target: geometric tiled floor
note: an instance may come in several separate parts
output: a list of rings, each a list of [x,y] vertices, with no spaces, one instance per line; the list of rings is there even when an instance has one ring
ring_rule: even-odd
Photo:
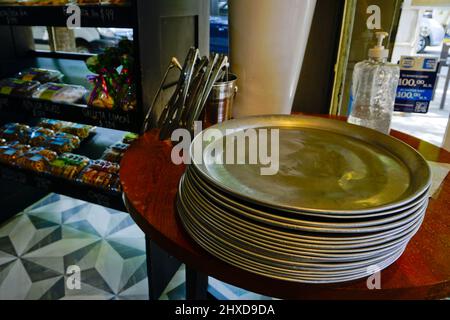
[[[56,194],[51,194],[0,226],[0,300],[77,299],[102,300],[119,299],[148,299],[148,289],[146,263],[145,240],[144,235],[127,213],[117,211]],[[217,299],[250,299],[257,300],[266,298],[223,283],[210,277],[209,290]],[[184,266],[181,267],[160,299],[185,300]],[[70,281],[67,270],[70,266],[77,266],[81,271],[80,277],[81,283],[80,289],[72,288],[66,284]]]
[[[147,289],[144,236],[131,219],[128,214],[93,205],[67,197],[52,194],[36,204],[14,217],[0,228],[0,299],[147,299]],[[81,289],[70,290],[66,285],[68,266],[77,265],[81,270]]]

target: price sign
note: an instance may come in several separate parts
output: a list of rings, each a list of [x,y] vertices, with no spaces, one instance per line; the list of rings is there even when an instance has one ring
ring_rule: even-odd
[[[395,111],[414,113],[428,113],[430,103],[433,99],[433,95],[437,78],[438,57],[413,57],[405,56],[401,58],[400,65],[401,71],[395,106]]]

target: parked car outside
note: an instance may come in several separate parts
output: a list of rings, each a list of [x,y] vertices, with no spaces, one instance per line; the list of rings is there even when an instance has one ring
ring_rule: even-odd
[[[440,46],[444,39],[446,34],[446,30],[443,25],[441,25],[438,21],[434,19],[429,16],[425,15],[422,20],[420,28],[419,39],[417,51],[419,53],[424,53],[427,46]]]

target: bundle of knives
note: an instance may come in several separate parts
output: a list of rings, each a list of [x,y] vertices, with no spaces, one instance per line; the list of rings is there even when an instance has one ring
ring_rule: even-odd
[[[229,64],[227,56],[220,54],[212,54],[209,58],[206,56],[201,57],[199,50],[195,48],[190,48],[184,63],[183,68],[176,58],[172,58],[152,105],[145,119],[144,124],[143,131],[147,130],[151,114],[158,97],[163,89],[167,77],[169,73],[174,67],[181,71],[180,77],[176,85],[176,89],[168,102],[165,106],[156,124],[160,130],[160,139],[163,140],[170,138],[175,129],[183,128],[193,132],[195,121],[199,120],[209,95],[214,85],[219,79],[226,78],[228,75]]]

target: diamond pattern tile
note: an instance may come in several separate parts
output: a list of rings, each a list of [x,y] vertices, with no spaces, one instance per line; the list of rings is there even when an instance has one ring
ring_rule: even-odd
[[[148,299],[148,287],[146,259],[145,236],[127,213],[117,211],[56,194],[51,194],[0,226],[0,300],[59,300],[131,300]],[[263,297],[223,283],[210,277],[209,290],[217,299],[268,299]],[[162,295],[161,299],[185,300],[185,282],[184,265],[178,271]],[[73,288],[73,275],[66,273],[71,265],[80,269],[80,288]]]

